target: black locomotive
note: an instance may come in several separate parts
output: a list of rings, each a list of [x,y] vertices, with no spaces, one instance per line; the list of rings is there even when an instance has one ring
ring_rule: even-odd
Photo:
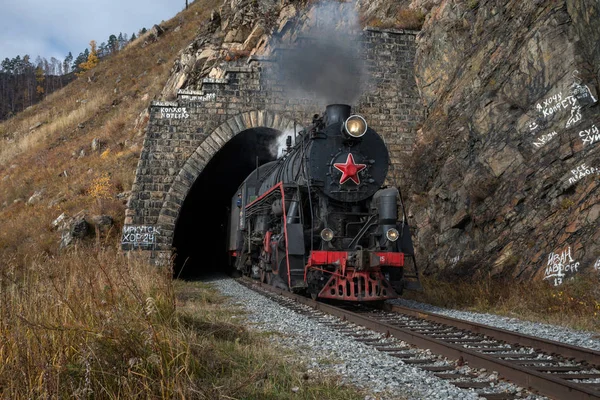
[[[299,133],[293,146],[288,135],[286,153],[282,158],[258,167],[241,185],[231,204],[229,248],[232,264],[239,271],[273,285],[295,291],[307,291],[312,297],[350,301],[375,301],[397,297],[404,287],[403,276],[405,255],[414,256],[413,247],[409,228],[404,218],[398,222],[399,191],[395,188],[382,188],[388,170],[389,156],[383,139],[358,115],[350,115],[350,105],[328,105],[323,116],[315,115],[311,126]]]

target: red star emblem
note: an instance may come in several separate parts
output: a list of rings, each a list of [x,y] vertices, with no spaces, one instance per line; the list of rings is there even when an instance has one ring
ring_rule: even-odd
[[[348,153],[347,159],[345,163],[334,163],[334,167],[342,173],[340,184],[344,183],[349,179],[353,181],[356,185],[360,185],[360,179],[357,173],[366,168],[367,164],[356,164],[353,157],[352,153]]]

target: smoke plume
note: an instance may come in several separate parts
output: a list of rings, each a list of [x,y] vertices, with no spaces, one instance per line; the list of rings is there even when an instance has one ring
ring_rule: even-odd
[[[292,145],[295,144],[295,137],[297,133],[292,129],[288,129],[290,130],[285,130],[279,134],[276,138],[274,138],[270,144],[269,149],[270,154],[275,158],[279,159],[284,155],[287,148],[286,142],[289,135],[292,139]]]
[[[365,69],[363,58],[364,54],[359,36],[360,30],[357,13],[352,3],[336,3],[317,4],[311,11],[312,16],[308,30],[301,33],[291,49],[278,52],[279,81],[283,83],[286,93],[292,97],[305,97],[309,94],[315,94],[319,100],[327,104],[339,103],[352,104],[357,101],[365,85]]]

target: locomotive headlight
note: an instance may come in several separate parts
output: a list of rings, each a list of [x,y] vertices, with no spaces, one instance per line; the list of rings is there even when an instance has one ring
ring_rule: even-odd
[[[387,230],[386,235],[387,239],[392,242],[394,242],[399,239],[399,234],[398,230],[394,228],[391,228]]]
[[[366,121],[362,116],[358,115],[352,115],[345,121],[344,125],[344,129],[346,133],[352,137],[357,138],[362,137],[366,133],[367,129],[367,125]]]
[[[322,230],[320,235],[323,240],[327,242],[331,241],[333,239],[334,235],[333,231],[329,228],[326,228]]]

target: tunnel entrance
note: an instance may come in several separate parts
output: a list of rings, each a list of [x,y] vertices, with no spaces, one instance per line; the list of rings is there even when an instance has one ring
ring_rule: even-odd
[[[269,128],[253,128],[241,132],[224,145],[213,157],[198,176],[185,199],[176,222],[173,241],[173,247],[175,248],[174,277],[184,279],[198,279],[216,272],[228,272],[227,245],[227,231],[229,211],[232,199],[241,183],[256,167],[257,157],[260,165],[276,159],[277,149],[277,141],[280,131]]]

